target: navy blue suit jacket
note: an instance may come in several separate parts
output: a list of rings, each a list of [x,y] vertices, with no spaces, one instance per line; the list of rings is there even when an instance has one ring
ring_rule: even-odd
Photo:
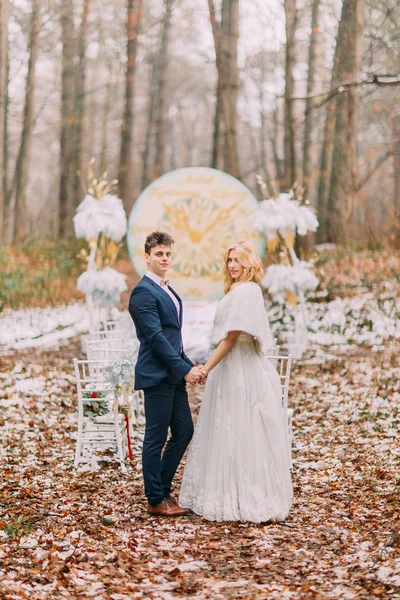
[[[182,326],[182,301],[174,290],[170,289],[177,299],[180,306],[180,318],[179,318],[173,301],[165,291],[148,277],[144,276],[132,292],[129,303],[129,312],[134,322],[140,345],[137,363],[135,370],[135,389],[142,389],[157,385],[167,378],[169,383],[174,384],[181,380],[192,368],[193,364],[183,351],[181,330]]]

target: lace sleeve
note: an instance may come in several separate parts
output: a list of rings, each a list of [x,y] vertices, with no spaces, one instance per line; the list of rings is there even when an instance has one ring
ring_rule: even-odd
[[[218,345],[227,335],[231,331],[240,331],[252,335],[257,341],[258,348],[261,353],[265,353],[272,345],[272,337],[265,308],[262,294],[260,286],[252,281],[241,284],[226,297],[221,304],[221,310],[218,310],[215,317],[212,338],[212,342],[214,346]]]

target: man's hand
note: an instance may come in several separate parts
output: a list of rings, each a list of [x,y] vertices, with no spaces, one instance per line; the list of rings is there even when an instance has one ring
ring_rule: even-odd
[[[194,366],[185,376],[185,380],[192,385],[196,385],[203,377],[199,367]]]

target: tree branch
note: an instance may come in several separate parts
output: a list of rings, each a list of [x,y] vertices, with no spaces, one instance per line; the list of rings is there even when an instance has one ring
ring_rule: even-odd
[[[385,163],[387,159],[393,155],[393,150],[389,149],[377,160],[375,164],[367,173],[357,184],[354,190],[358,193],[364,186],[378,169]]]
[[[304,96],[298,96],[287,98],[283,95],[277,96],[279,97],[291,100],[303,100],[303,101],[320,97],[326,97],[315,107],[319,107],[321,106],[335,96],[347,91],[349,89],[366,85],[391,86],[395,86],[400,85],[400,74],[388,75],[390,74],[384,74],[380,75],[373,75],[369,78],[358,81],[349,81],[341,83],[327,91],[315,93]]]

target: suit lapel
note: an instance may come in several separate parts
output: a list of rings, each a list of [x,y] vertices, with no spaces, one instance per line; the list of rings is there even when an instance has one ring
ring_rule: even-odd
[[[177,313],[176,308],[173,301],[168,294],[163,291],[160,286],[151,279],[144,274],[142,282],[145,280],[146,284],[150,284],[155,291],[162,299],[168,303],[170,307],[173,311],[179,325],[181,326],[180,320]],[[180,314],[182,314],[181,300],[173,290],[171,290],[177,298],[179,302],[180,306]]]
[[[179,309],[180,307],[179,314],[179,320],[181,327],[182,325],[182,319],[183,311],[182,300],[172,287],[168,285],[169,290],[171,291],[176,298],[179,304]]]

